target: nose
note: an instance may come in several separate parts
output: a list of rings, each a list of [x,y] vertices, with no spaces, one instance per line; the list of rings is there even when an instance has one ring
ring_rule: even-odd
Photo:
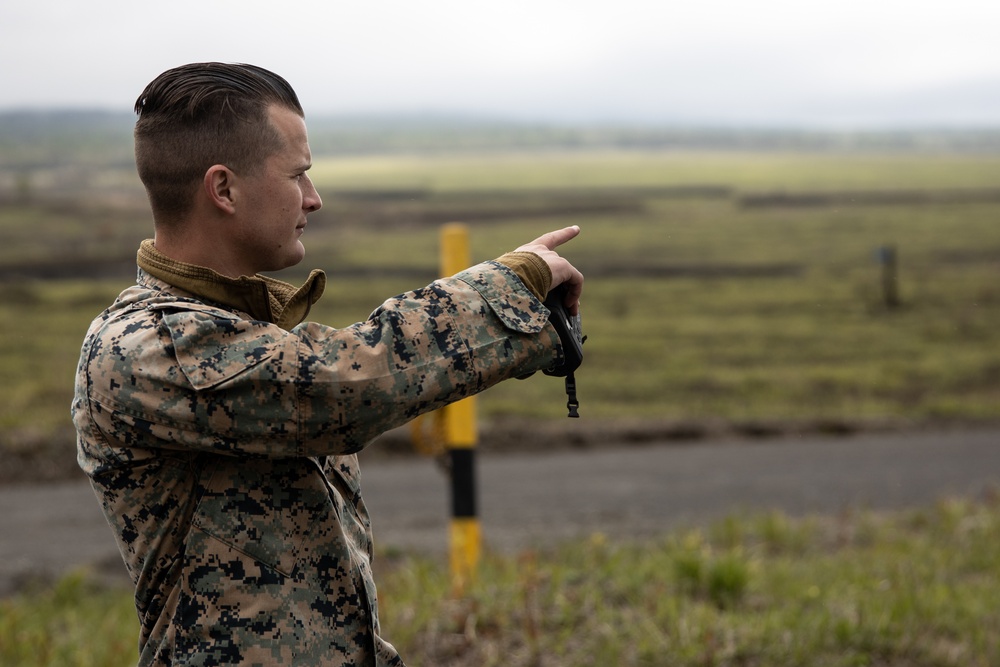
[[[308,175],[304,175],[305,182],[303,196],[303,209],[309,212],[313,212],[319,210],[322,206],[322,201],[314,185]]]

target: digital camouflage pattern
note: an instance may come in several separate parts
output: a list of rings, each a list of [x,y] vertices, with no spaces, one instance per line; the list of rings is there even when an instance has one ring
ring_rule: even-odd
[[[560,349],[544,307],[506,266],[490,261],[418,290],[389,299],[364,322],[341,330],[308,321],[288,330],[233,309],[207,303],[140,270],[138,282],[94,321],[83,344],[72,411],[78,434],[78,462],[91,479],[136,588],[135,602],[141,624],[140,665],[402,665],[394,648],[381,638],[372,566],[372,528],[361,496],[356,453],[376,436],[423,413],[478,392],[502,380],[551,366]]]

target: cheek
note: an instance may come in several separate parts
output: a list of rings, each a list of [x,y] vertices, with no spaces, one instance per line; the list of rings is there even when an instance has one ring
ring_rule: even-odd
[[[300,188],[296,186],[288,189],[283,192],[280,197],[281,206],[280,207],[282,214],[287,215],[295,214],[302,209],[302,194]]]

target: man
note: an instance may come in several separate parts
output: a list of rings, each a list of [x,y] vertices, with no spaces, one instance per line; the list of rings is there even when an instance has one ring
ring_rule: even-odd
[[[555,285],[568,284],[567,306],[576,313],[584,277],[553,249],[579,233],[575,227],[552,232],[498,259],[386,301],[367,321],[341,330],[304,320],[326,284],[318,270],[300,288],[257,274],[289,267],[303,260],[302,234],[321,201],[307,174],[311,158],[301,106],[285,79],[254,66],[201,63],[168,70],[149,84],[136,103],[135,147],[138,172],[148,192],[154,219],[154,237],[138,249],[138,281],[93,322],[82,348],[72,412],[78,434],[78,461],[91,479],[136,587],[141,665],[402,665],[393,647],[380,636],[368,514],[361,498],[356,453],[381,432],[501,381],[554,365],[562,351],[540,300]]]

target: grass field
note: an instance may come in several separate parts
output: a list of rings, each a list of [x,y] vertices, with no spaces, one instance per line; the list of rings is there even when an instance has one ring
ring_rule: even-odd
[[[831,153],[634,151],[608,151],[600,152],[546,152],[432,156],[422,155],[402,156],[396,155],[317,160],[311,173],[318,186],[334,189],[426,189],[436,192],[559,188],[646,187],[710,184],[728,186],[741,191],[980,187],[995,187],[1000,170],[1000,158],[996,155]]]
[[[999,156],[619,152],[317,158],[313,176],[326,204],[309,222],[306,265],[332,272],[329,294],[312,317],[339,327],[363,318],[385,297],[425,283],[436,275],[439,223],[456,219],[469,224],[473,260],[489,259],[552,228],[579,223],[584,234],[564,250],[589,276],[585,298],[586,364],[578,375],[582,414],[588,419],[655,419],[736,424],[795,423],[845,424],[887,421],[918,423],[928,420],[996,421],[1000,415],[1000,203],[981,193],[1000,181]],[[5,322],[0,338],[0,449],[31,455],[45,450],[64,461],[73,447],[67,411],[78,348],[87,324],[131,279],[135,246],[150,233],[150,220],[134,176],[112,171],[89,177],[92,189],[74,199],[9,196],[0,212],[0,314]],[[480,401],[483,420],[496,423],[508,418],[563,418],[560,381],[538,376],[490,389]],[[885,307],[877,250],[889,244],[898,250],[900,307]],[[814,206],[746,205],[747,194],[833,192],[834,201]],[[901,192],[891,205],[874,203],[851,193]],[[908,199],[914,191],[955,195],[940,199]],[[303,273],[295,269],[283,277],[296,281]]]
[[[438,226],[449,219],[468,222],[475,260],[491,258],[554,227],[579,223],[584,233],[565,251],[588,275],[584,307],[586,366],[577,374],[585,425],[621,418],[743,425],[814,423],[831,428],[860,422],[1000,421],[1000,203],[982,193],[1000,183],[1000,156],[630,152],[318,158],[313,174],[326,203],[306,231],[307,263],[332,273],[328,295],[312,316],[339,327],[363,318],[385,297],[422,284],[437,274]],[[1000,664],[999,567],[1000,503],[989,499],[943,501],[932,507],[884,516],[858,510],[831,517],[741,516],[638,544],[613,544],[600,535],[550,551],[488,555],[476,584],[457,600],[444,564],[406,554],[380,554],[378,578],[385,631],[411,665],[922,665],[976,667]],[[0,193],[0,430],[0,476],[58,475],[75,467],[68,410],[78,349],[88,322],[130,281],[135,247],[151,231],[141,192],[128,170],[53,171],[0,179],[18,190]],[[0,666],[133,665],[137,628],[129,593],[100,589],[81,574],[0,602]],[[483,424],[528,418],[565,421],[561,382],[539,376],[488,390],[480,402]],[[899,251],[899,307],[886,307],[876,251],[887,244]],[[832,193],[825,205],[748,205],[747,195]],[[900,193],[889,205],[859,194]],[[913,191],[950,196],[914,198]]]
[[[976,500],[943,500],[932,507],[891,514],[849,510],[838,516],[793,519],[781,513],[730,517],[708,527],[681,530],[644,543],[616,545],[600,535],[553,550],[488,555],[472,585],[460,596],[454,595],[447,568],[441,562],[397,553],[377,556],[382,627],[409,665],[491,666],[669,665],[683,667],[752,665],[830,667],[882,666],[989,667],[1000,662],[1000,612],[995,602],[1000,592],[1000,503],[995,496]],[[111,667],[135,664],[138,626],[129,592],[95,588],[82,573],[0,603],[0,664],[22,667]]]

